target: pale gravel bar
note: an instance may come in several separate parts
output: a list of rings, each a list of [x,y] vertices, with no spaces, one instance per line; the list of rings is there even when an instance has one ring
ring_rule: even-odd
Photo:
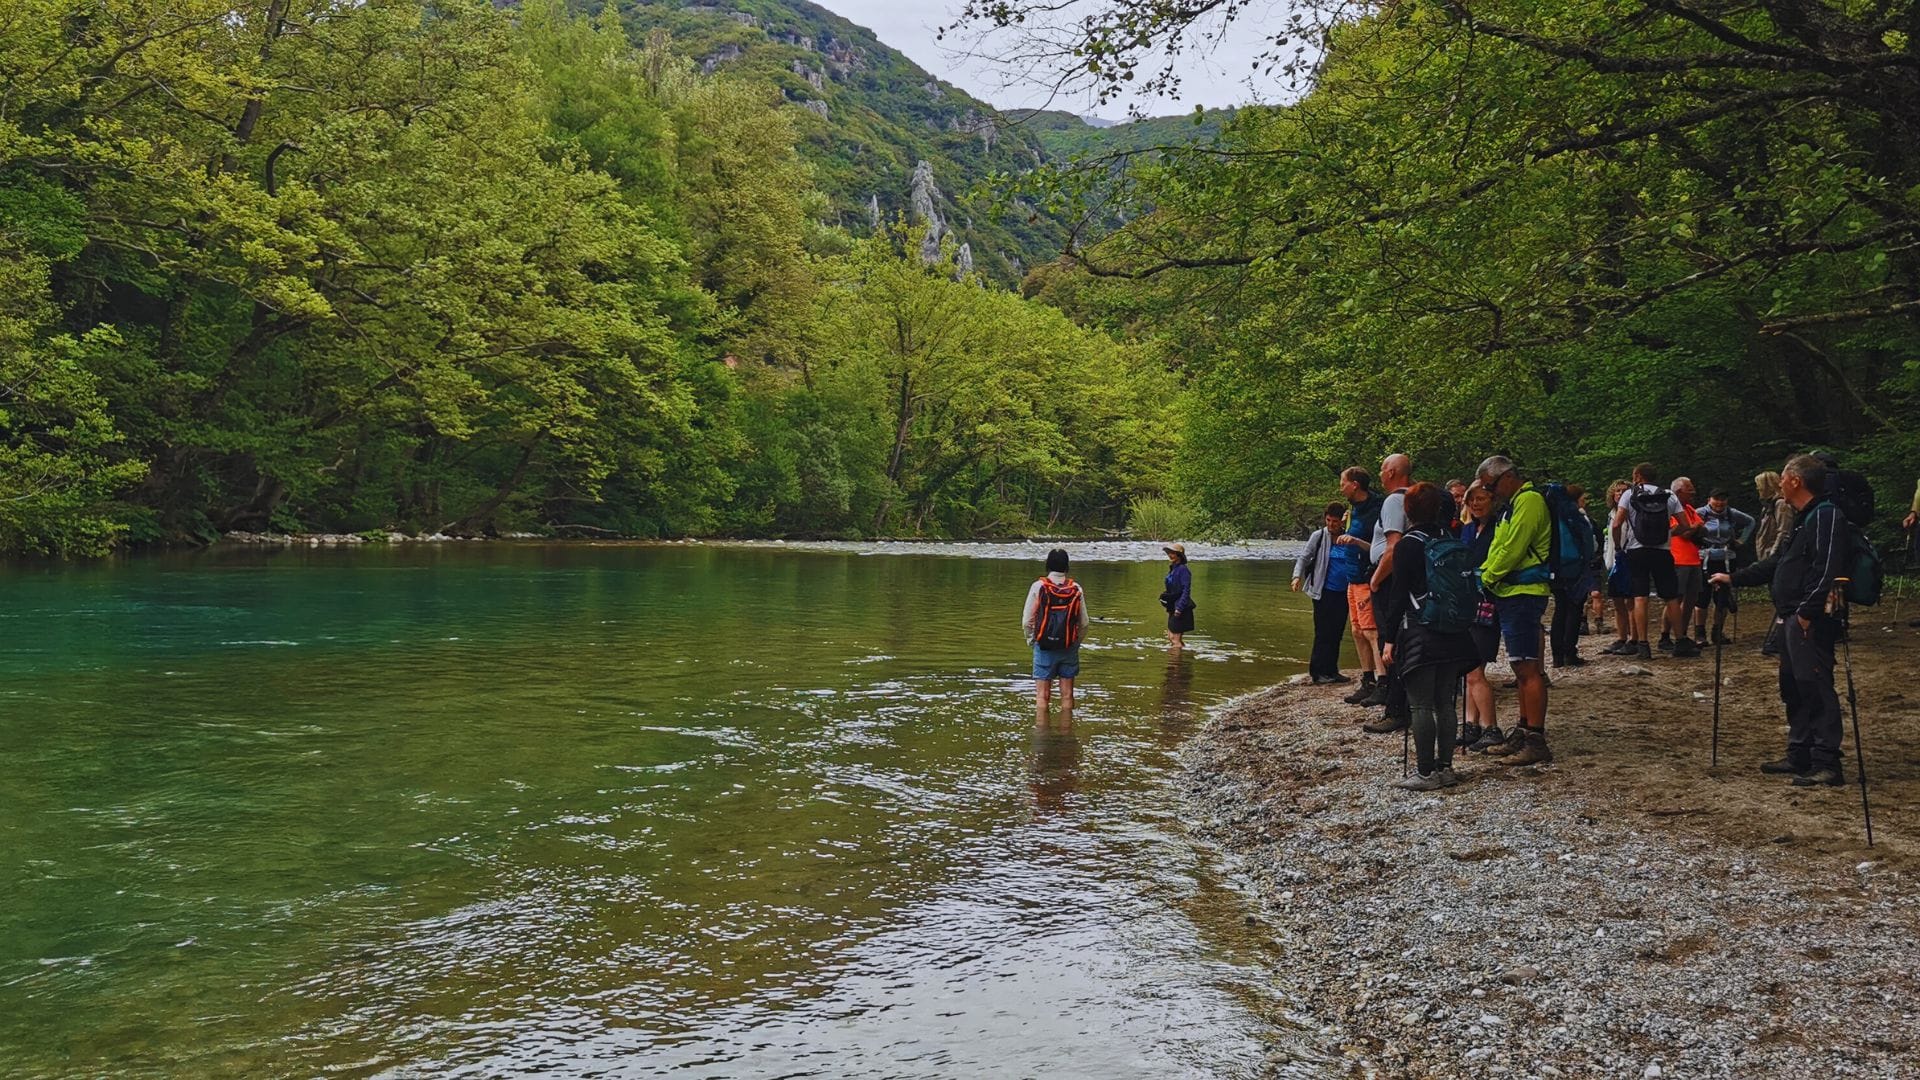
[[[1275,936],[1291,983],[1331,1051],[1345,1053],[1358,1075],[1398,1077],[1920,1077],[1920,901],[1913,877],[1878,863],[1808,859],[1784,845],[1741,845],[1698,834],[1609,795],[1573,768],[1505,769],[1477,757],[1464,759],[1465,785],[1442,794],[1412,795],[1387,788],[1400,773],[1401,738],[1363,735],[1353,709],[1325,690],[1286,685],[1235,702],[1218,713],[1184,751],[1181,794],[1196,837],[1217,848]],[[1575,672],[1573,684],[1645,676],[1617,668]]]

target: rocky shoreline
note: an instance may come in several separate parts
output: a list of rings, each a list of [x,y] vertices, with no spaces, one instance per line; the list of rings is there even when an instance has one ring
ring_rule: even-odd
[[[1226,706],[1185,749],[1180,790],[1196,837],[1217,849],[1274,939],[1302,1008],[1357,1075],[1391,1077],[1912,1077],[1920,1073],[1920,892],[1916,892],[1920,731],[1904,696],[1904,675],[1920,658],[1920,635],[1897,624],[1856,630],[1862,712],[1867,720],[1877,846],[1864,847],[1858,789],[1790,789],[1752,769],[1783,737],[1769,662],[1748,650],[1726,650],[1720,768],[1707,766],[1713,660],[1603,661],[1556,674],[1550,723],[1556,763],[1512,769],[1473,755],[1462,760],[1463,785],[1441,793],[1410,795],[1387,786],[1401,774],[1401,736],[1367,736],[1335,687],[1281,686]]]

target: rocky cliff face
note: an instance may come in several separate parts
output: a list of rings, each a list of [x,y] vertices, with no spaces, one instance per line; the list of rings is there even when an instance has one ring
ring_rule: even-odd
[[[1014,211],[966,219],[957,204],[995,172],[1016,173],[1032,168],[1045,157],[1036,131],[1011,122],[987,104],[927,73],[867,30],[804,0],[710,0],[692,5],[675,0],[620,0],[623,21],[637,38],[656,28],[668,30],[676,47],[707,72],[762,80],[779,88],[800,117],[801,153],[809,159],[840,223],[857,231],[875,230],[899,219],[939,225],[929,251],[950,236],[982,273],[1008,284],[1017,283],[1021,267],[1053,259],[1064,241],[1064,228],[1045,216]]]

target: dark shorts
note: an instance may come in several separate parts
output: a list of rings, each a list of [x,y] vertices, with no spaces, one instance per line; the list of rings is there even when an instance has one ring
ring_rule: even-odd
[[[1678,589],[1677,595],[1682,599],[1692,602],[1696,601],[1704,589],[1705,577],[1701,565],[1687,566],[1676,565],[1674,569],[1676,582]]]
[[[1627,596],[1634,598],[1656,596],[1664,600],[1677,599],[1680,593],[1671,552],[1665,549],[1637,548],[1625,553],[1629,581]]]
[[[1078,646],[1062,650],[1047,650],[1035,645],[1033,649],[1033,676],[1036,681],[1049,681],[1056,678],[1071,679],[1077,677],[1080,660]]]
[[[1733,569],[1732,561],[1716,561],[1709,558],[1703,565],[1702,591],[1699,602],[1700,607],[1713,606],[1728,610],[1738,610],[1737,593],[1731,586],[1716,590],[1706,581],[1715,573],[1731,573]]]
[[[1541,623],[1548,606],[1548,596],[1524,595],[1495,598],[1496,617],[1505,646],[1510,661],[1540,660],[1543,656]]]

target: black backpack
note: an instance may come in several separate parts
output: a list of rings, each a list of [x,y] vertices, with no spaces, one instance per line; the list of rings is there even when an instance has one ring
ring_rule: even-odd
[[[1860,530],[1872,523],[1876,510],[1874,492],[1868,480],[1862,473],[1852,470],[1833,468],[1827,472],[1827,498],[1841,511],[1848,522]]]
[[[1661,488],[1651,492],[1638,485],[1629,494],[1629,526],[1633,537],[1641,547],[1657,548],[1667,545],[1671,536],[1670,491]]]

